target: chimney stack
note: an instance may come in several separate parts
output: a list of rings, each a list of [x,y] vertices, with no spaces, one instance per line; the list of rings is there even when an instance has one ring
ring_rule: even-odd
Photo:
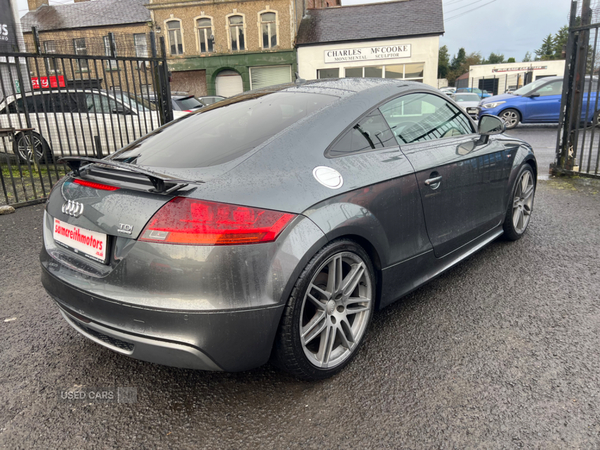
[[[26,0],[28,1],[28,5],[29,11],[34,11],[36,10],[43,5],[48,5],[48,0]]]
[[[324,9],[332,7],[337,7],[341,6],[341,0],[308,0],[307,5],[307,9]]]

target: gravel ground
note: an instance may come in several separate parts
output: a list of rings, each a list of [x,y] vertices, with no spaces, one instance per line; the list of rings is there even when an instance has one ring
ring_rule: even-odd
[[[600,435],[600,182],[581,179],[572,181],[553,179],[539,182],[533,219],[527,235],[518,243],[495,242],[450,271],[375,316],[366,341],[353,363],[334,379],[316,383],[300,382],[267,366],[249,372],[233,374],[195,372],[136,361],[114,353],[80,336],[65,323],[39,282],[40,271],[37,254],[41,245],[42,205],[17,209],[16,213],[0,217],[0,383],[0,448],[167,448],[249,449],[431,448],[599,448]],[[133,403],[63,400],[60,392],[81,388],[85,393],[121,387],[135,387],[138,399]]]

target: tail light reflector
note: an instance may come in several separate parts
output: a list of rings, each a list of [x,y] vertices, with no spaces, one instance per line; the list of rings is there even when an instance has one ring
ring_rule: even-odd
[[[80,185],[100,190],[113,191],[117,190],[120,188],[118,187],[112,186],[94,182],[84,180],[80,179],[74,179],[73,182]]]
[[[140,240],[145,241],[178,244],[201,245],[234,245],[273,242],[296,215],[270,210],[177,197],[165,205],[154,215],[141,234]]]

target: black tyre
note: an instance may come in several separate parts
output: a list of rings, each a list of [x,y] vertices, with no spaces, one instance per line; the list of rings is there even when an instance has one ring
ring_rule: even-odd
[[[37,133],[33,132],[25,132],[16,135],[13,144],[13,151],[19,158],[22,163],[34,164],[35,160],[39,163],[51,163],[53,160],[49,145],[43,137]]]
[[[363,340],[370,322],[375,302],[376,285],[372,263],[364,249],[351,240],[338,240],[329,244],[317,253],[306,266],[296,282],[284,311],[273,353],[275,365],[303,380],[317,380],[329,377],[337,373],[345,367],[355,355]]]
[[[515,241],[521,238],[527,229],[533,208],[536,182],[532,168],[528,164],[524,164],[521,168],[512,189],[512,196],[510,197],[505,220],[503,226],[505,239],[511,241]]]
[[[506,109],[500,113],[499,117],[506,123],[506,129],[514,129],[519,123],[521,119],[520,113],[514,109]]]

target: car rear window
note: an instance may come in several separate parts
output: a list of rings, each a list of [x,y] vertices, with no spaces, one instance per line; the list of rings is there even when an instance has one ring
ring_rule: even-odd
[[[238,97],[232,101],[223,101],[160,129],[143,140],[116,153],[113,158],[152,167],[179,168],[192,168],[213,166],[226,163],[247,153],[292,124],[335,101],[339,97],[322,94],[282,92],[273,93],[254,93]]]
[[[202,103],[200,103],[197,99],[192,96],[188,97],[187,97],[179,99],[175,99],[175,103],[177,104],[179,110],[184,110],[182,111],[197,109],[203,107]]]

